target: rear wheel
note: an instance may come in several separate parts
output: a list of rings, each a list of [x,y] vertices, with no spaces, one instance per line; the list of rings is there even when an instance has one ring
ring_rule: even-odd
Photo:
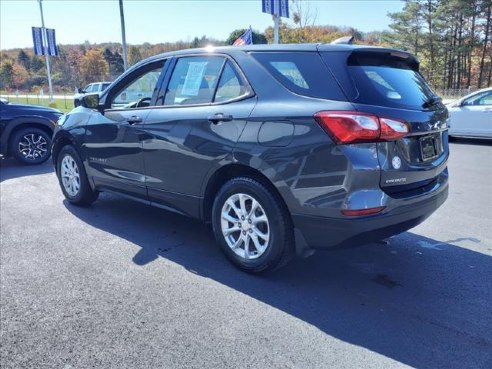
[[[41,129],[32,127],[33,128],[24,128],[13,134],[11,141],[10,151],[14,158],[21,163],[29,165],[40,164],[46,161],[50,157],[51,140],[51,136]]]
[[[263,184],[254,179],[245,177],[239,177],[228,181],[221,189],[217,195],[213,205],[212,218],[214,233],[217,241],[228,258],[239,268],[248,272],[258,272],[276,269],[292,258],[294,247],[291,222],[289,215],[278,197]]]
[[[87,206],[93,203],[98,198],[98,192],[93,190],[90,186],[84,166],[75,148],[71,146],[66,146],[61,149],[58,157],[57,166],[57,173],[62,192],[68,201],[74,204],[82,206]]]

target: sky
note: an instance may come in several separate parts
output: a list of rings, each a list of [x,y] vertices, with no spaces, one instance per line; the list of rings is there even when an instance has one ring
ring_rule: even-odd
[[[127,44],[133,44],[190,41],[196,36],[205,36],[224,41],[234,29],[250,27],[261,32],[273,24],[272,17],[261,12],[261,0],[124,0],[124,6]],[[43,7],[45,26],[56,30],[56,39],[58,44],[69,44],[113,42],[121,42],[121,32],[118,0],[43,0]],[[312,14],[317,13],[316,24],[321,25],[351,26],[365,32],[375,30],[386,30],[390,22],[387,13],[402,10],[404,3],[398,0],[318,0],[304,0],[304,4],[308,3]],[[31,26],[41,26],[40,8],[37,0],[0,0],[0,49],[32,47]]]

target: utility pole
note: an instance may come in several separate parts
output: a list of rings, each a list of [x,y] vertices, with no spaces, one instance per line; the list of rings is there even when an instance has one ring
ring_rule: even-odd
[[[121,25],[122,37],[123,60],[124,64],[124,69],[126,72],[127,68],[127,50],[126,43],[125,26],[124,15],[123,4],[123,0],[119,0],[120,14]]]
[[[40,8],[41,17],[42,29],[42,42],[46,60],[47,73],[49,89],[49,101],[52,102],[53,100],[53,94],[51,76],[50,69],[49,54],[49,50],[47,33],[44,22],[44,17],[43,13],[42,0],[38,0]]]
[[[276,1],[274,1],[274,12],[273,16],[274,20],[274,44],[278,44],[279,42],[279,25],[280,15],[279,17],[280,8],[279,10],[280,5],[278,0]]]

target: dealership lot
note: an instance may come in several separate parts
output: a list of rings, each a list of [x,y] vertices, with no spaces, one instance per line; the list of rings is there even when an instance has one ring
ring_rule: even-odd
[[[275,273],[264,276],[254,276],[242,273],[228,263],[214,243],[211,231],[199,222],[104,193],[91,208],[77,208],[65,202],[49,162],[39,166],[23,167],[10,160],[0,160],[1,230],[0,270],[1,284],[1,363],[1,368],[84,368],[88,367],[183,368],[397,368],[404,367],[437,368],[492,368],[492,144],[483,142],[461,141],[451,143],[449,199],[433,216],[421,225],[384,243],[353,249],[319,253],[305,260],[297,260]]]

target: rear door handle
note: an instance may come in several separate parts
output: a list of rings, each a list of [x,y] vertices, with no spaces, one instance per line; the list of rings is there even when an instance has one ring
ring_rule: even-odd
[[[213,124],[217,124],[220,122],[226,122],[234,120],[232,115],[226,115],[222,113],[217,113],[212,116],[208,117],[208,121],[212,122]]]
[[[141,123],[143,121],[141,117],[134,115],[130,117],[127,120],[128,123],[130,124]]]

